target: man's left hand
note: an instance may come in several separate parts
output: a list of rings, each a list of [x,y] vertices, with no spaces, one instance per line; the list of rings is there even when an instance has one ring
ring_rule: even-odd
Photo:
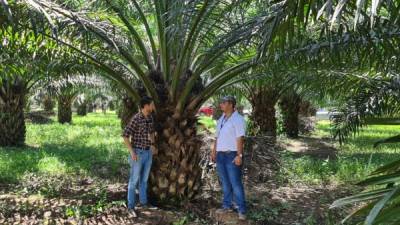
[[[241,166],[242,164],[242,158],[240,156],[236,156],[234,160],[234,164],[237,166]]]

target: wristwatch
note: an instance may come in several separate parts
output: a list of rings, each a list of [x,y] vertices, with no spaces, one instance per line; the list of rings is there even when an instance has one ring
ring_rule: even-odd
[[[244,156],[241,154],[236,155],[239,156],[241,158]]]

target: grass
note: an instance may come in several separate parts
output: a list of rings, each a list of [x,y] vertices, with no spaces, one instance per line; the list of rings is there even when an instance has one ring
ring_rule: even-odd
[[[376,120],[361,131],[359,135],[352,137],[342,146],[335,144],[338,151],[336,159],[323,159],[313,158],[309,156],[295,157],[289,153],[284,154],[284,174],[289,181],[294,182],[303,182],[313,184],[331,183],[342,184],[354,183],[365,178],[378,167],[400,158],[400,144],[392,144],[382,145],[377,148],[373,148],[373,143],[378,140],[398,134],[400,130],[400,123],[389,123],[386,118],[381,124]],[[320,137],[329,137],[330,130],[328,121],[320,121],[317,125],[317,131],[315,136]]]
[[[55,122],[43,125],[33,124],[27,124],[27,133],[26,146],[22,148],[0,148],[0,183],[19,183],[25,174],[34,173],[42,176],[49,175],[55,176],[76,175],[99,177],[103,179],[127,179],[121,173],[121,168],[128,168],[127,153],[120,136],[121,130],[117,116],[113,113],[104,114],[98,113],[92,113],[85,117],[73,116],[73,125],[62,125]],[[364,178],[379,166],[400,158],[400,144],[383,145],[375,149],[371,146],[376,140],[398,134],[400,126],[397,122],[389,122],[386,118],[382,124],[377,121],[362,130],[360,134],[349,139],[347,143],[342,146],[336,145],[338,152],[336,159],[320,159],[307,156],[296,156],[290,153],[283,154],[283,162],[282,175],[287,180],[294,183],[299,182],[314,184],[355,182]],[[325,121],[320,121],[317,126],[317,131],[313,136],[324,137],[329,137],[329,123]],[[215,121],[208,117],[200,117],[200,121],[210,132],[215,132]]]
[[[120,136],[121,132],[119,121],[114,112],[105,115],[92,113],[85,117],[74,116],[72,125],[62,125],[55,122],[43,125],[33,124],[27,124],[27,129],[26,146],[22,148],[0,148],[0,183],[17,183],[26,173],[34,173],[44,175],[83,175],[109,177],[109,179],[118,178],[118,174],[121,167],[127,167],[127,153]],[[107,168],[102,170],[98,168]]]
[[[20,183],[22,187],[20,191],[18,187],[17,193],[28,193],[52,198],[60,196],[65,187],[72,183],[72,179],[78,182],[80,177],[90,177],[96,180],[96,184],[100,187],[78,196],[74,193],[73,198],[84,200],[95,199],[94,203],[79,205],[73,205],[66,207],[64,212],[67,217],[86,217],[97,214],[105,209],[118,205],[123,205],[124,201],[109,202],[101,185],[110,182],[126,182],[128,174],[122,173],[128,171],[127,151],[122,142],[120,122],[115,113],[90,113],[87,117],[73,116],[73,124],[62,125],[55,122],[42,125],[27,123],[27,131],[26,146],[21,148],[0,148],[0,184]],[[372,146],[376,140],[398,134],[400,127],[399,123],[386,119],[381,121],[375,120],[358,135],[349,139],[343,146],[335,145],[338,150],[337,157],[333,159],[324,159],[290,153],[286,151],[282,155],[282,171],[275,182],[288,181],[292,184],[304,183],[312,185],[329,184],[350,184],[365,178],[371,172],[379,166],[400,158],[400,144],[383,145],[375,150]],[[256,208],[249,211],[249,219],[263,223],[275,220],[283,210],[288,210],[289,205],[284,205],[277,207],[263,204],[263,208]],[[330,136],[329,124],[327,121],[320,121],[317,125],[317,130],[312,137],[325,138]],[[200,117],[200,123],[211,132],[215,132],[215,126],[216,122],[209,117]],[[191,215],[186,215],[173,224],[184,224],[193,219]],[[315,219],[312,214],[303,220],[303,224],[316,224]],[[319,200],[322,204],[331,204],[331,198],[322,196]]]

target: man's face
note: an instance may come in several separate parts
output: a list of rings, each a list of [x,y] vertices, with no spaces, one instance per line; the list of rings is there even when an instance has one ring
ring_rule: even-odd
[[[227,101],[224,101],[220,103],[220,107],[223,112],[227,112],[226,111],[232,108],[232,103],[231,103]]]
[[[144,106],[144,107],[146,111],[151,113],[152,112],[156,109],[155,108],[154,102],[151,102],[151,103]]]

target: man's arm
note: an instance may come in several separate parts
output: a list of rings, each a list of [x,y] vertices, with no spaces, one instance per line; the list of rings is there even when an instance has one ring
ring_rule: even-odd
[[[132,144],[129,137],[123,137],[125,145],[126,145],[131,156],[134,161],[138,160],[137,159],[136,153],[133,150]]]
[[[130,138],[133,134],[133,130],[135,126],[135,123],[133,119],[129,123],[124,130],[123,134],[122,135],[125,144],[128,149],[129,152],[131,156],[132,160],[136,161],[137,160],[137,156],[134,150],[133,149],[133,143],[132,143]]]
[[[213,145],[211,152],[211,160],[214,162],[216,162],[216,150],[217,142],[217,138],[216,138]]]
[[[123,137],[124,141],[125,145],[126,145],[131,156],[132,160],[136,161],[137,160],[137,156],[134,150],[133,149],[132,144],[129,137],[125,137],[125,136]]]
[[[245,120],[243,119],[241,119],[235,123],[236,142],[237,151],[237,155],[234,160],[234,163],[238,166],[242,165],[242,159],[244,150],[244,146],[245,128]]]
[[[240,138],[239,136],[236,140],[237,151],[237,155],[234,160],[234,163],[238,166],[242,165],[242,161],[244,145],[244,138],[242,135]]]
[[[236,140],[237,144],[237,154],[238,156],[243,154],[244,144],[244,136],[240,136],[242,137],[238,137]]]

